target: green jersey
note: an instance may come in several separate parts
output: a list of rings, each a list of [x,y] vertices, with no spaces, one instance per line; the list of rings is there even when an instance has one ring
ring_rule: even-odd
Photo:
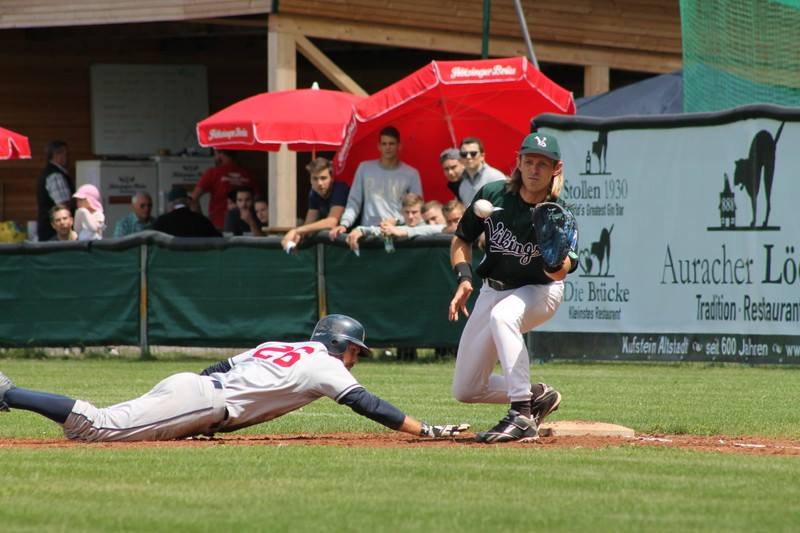
[[[476,271],[479,276],[496,280],[513,287],[535,284],[548,284],[554,281],[546,275],[532,224],[531,210],[536,205],[525,202],[519,194],[506,191],[506,181],[497,181],[486,184],[478,191],[472,201],[473,203],[479,199],[486,199],[497,209],[486,219],[479,218],[474,212],[470,203],[459,223],[455,235],[467,242],[472,243],[478,240],[481,234],[485,234],[485,255]]]

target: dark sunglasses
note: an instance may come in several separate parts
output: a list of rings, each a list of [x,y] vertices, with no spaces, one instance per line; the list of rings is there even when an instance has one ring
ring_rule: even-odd
[[[460,151],[460,157],[465,158],[469,157],[474,158],[478,156],[480,152],[478,151]]]
[[[152,204],[150,203],[145,203],[143,204],[139,204],[139,207],[142,208],[148,207],[152,207]]]

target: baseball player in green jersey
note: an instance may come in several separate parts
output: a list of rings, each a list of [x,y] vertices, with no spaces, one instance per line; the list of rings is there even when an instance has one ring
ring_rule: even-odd
[[[346,315],[328,315],[318,322],[309,341],[296,343],[267,342],[207,368],[199,374],[184,372],[166,378],[141,397],[105,408],[98,408],[87,401],[17,387],[0,371],[0,410],[19,409],[36,412],[61,425],[67,438],[85,441],[145,441],[166,440],[231,431],[268,421],[300,408],[321,397],[326,396],[362,415],[397,431],[433,438],[453,437],[469,428],[469,424],[449,425],[430,425],[408,416],[391,404],[368,392],[350,373],[360,354],[368,353],[363,325]]]
[[[517,167],[508,180],[488,183],[479,190],[459,223],[451,244],[451,261],[459,283],[449,306],[449,320],[456,321],[462,312],[468,319],[459,342],[453,382],[453,395],[460,402],[511,404],[507,416],[491,429],[477,434],[476,440],[488,443],[538,439],[538,426],[545,417],[559,407],[561,393],[543,383],[530,384],[530,361],[523,334],[545,322],[554,315],[563,298],[565,276],[577,268],[577,232],[569,246],[569,253],[560,265],[548,268],[543,261],[532,223],[532,209],[539,203],[557,200],[563,184],[563,166],[557,139],[551,134],[533,133],[525,137],[520,148]],[[473,288],[472,271],[472,244],[485,234],[485,256],[476,270],[484,282],[472,313],[468,312],[466,305]],[[492,374],[498,359],[502,368],[502,374]]]

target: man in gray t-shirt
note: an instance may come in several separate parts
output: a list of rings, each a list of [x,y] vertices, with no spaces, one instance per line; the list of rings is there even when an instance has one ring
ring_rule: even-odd
[[[333,228],[329,234],[332,240],[352,228],[360,214],[361,218],[360,224],[366,226],[376,226],[386,219],[402,220],[402,199],[407,193],[412,192],[422,196],[422,188],[419,171],[399,160],[400,135],[397,129],[389,125],[381,130],[379,143],[380,159],[365,161],[358,166],[348,198],[347,204],[340,220],[340,225]]]
[[[486,184],[495,181],[506,180],[507,178],[502,172],[492,167],[485,162],[484,147],[481,140],[476,137],[468,137],[462,140],[460,147],[460,156],[464,164],[464,170],[458,190],[458,197],[464,205],[469,205],[478,190]]]

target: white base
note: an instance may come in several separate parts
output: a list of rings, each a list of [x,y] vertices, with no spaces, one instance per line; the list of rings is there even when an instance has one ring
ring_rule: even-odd
[[[634,437],[634,430],[624,426],[609,423],[585,421],[556,421],[554,422],[546,422],[541,425],[539,429],[539,435],[543,437],[568,436],[601,436],[624,437],[630,438]]]

